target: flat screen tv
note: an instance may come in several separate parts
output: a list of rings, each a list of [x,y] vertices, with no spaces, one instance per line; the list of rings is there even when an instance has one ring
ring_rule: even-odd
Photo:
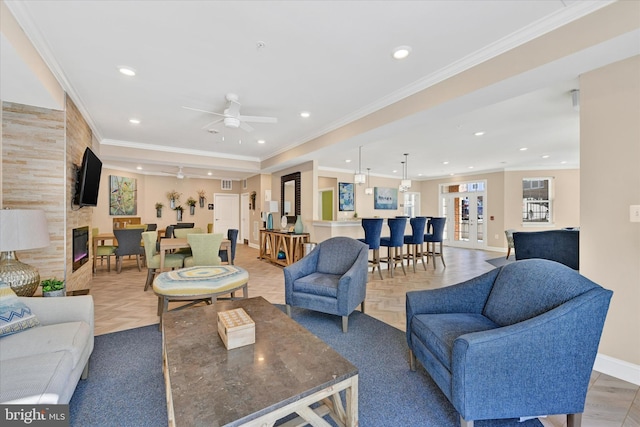
[[[95,155],[91,149],[86,147],[81,164],[77,171],[76,188],[74,199],[74,204],[81,207],[86,206],[97,206],[102,164],[101,160]]]

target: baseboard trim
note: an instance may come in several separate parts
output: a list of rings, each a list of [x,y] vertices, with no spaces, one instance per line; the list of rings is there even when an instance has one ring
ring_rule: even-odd
[[[259,251],[260,247],[258,244],[253,243],[249,243],[248,246],[254,249],[258,249]]]
[[[593,368],[594,370],[631,383],[640,386],[640,365],[634,364],[602,354],[598,353]]]

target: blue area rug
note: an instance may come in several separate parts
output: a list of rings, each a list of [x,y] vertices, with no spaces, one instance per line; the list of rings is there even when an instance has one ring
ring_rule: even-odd
[[[494,266],[498,268],[511,263],[515,262],[515,256],[510,256],[508,259],[504,256],[500,257],[486,260],[486,262],[487,262]]]
[[[421,368],[416,372],[410,372],[407,361],[408,351],[404,332],[357,311],[350,316],[348,334],[341,333],[341,317],[293,308],[293,318],[332,347],[359,368],[359,404],[360,426],[365,427],[411,426],[458,427],[460,417],[432,380]],[[157,325],[145,327],[96,337],[94,351],[91,357],[89,378],[85,381],[81,380],[70,403],[71,426],[84,427],[100,426],[137,427],[167,425],[167,419],[161,350],[161,335]],[[537,427],[542,426],[536,419],[521,423],[515,420],[476,421],[476,427]]]

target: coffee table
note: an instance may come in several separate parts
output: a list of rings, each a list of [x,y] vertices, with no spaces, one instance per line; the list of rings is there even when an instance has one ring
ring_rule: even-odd
[[[184,311],[166,313],[163,324],[163,358],[169,426],[271,426],[278,420],[293,413],[316,426],[330,426],[322,417],[329,413],[340,424],[351,427],[358,426],[358,369],[329,346],[261,297],[232,301],[218,301],[214,305],[199,307]],[[217,312],[242,307],[255,323],[255,343],[227,351],[217,333]],[[342,390],[345,394],[346,408],[339,394]],[[310,408],[315,402],[323,402],[319,407]],[[286,425],[302,425],[293,420]]]

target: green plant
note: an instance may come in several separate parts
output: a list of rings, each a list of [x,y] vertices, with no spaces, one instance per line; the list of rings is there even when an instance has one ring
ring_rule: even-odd
[[[52,279],[46,279],[41,282],[41,284],[43,292],[51,292],[60,290],[64,289],[64,282],[65,281],[54,278],[50,278]]]
[[[191,206],[195,206],[197,202],[194,198],[190,197],[186,200],[187,205]]]
[[[162,203],[158,202],[155,205],[155,209],[161,209],[165,206]]]
[[[174,209],[174,210],[179,211],[183,211],[184,209],[181,205],[177,205]]]
[[[168,200],[173,200],[177,201],[179,200],[182,193],[180,193],[175,190],[171,190],[166,193],[166,196]]]
[[[205,198],[206,194],[205,190],[198,190],[197,192],[199,197],[201,198]]]

